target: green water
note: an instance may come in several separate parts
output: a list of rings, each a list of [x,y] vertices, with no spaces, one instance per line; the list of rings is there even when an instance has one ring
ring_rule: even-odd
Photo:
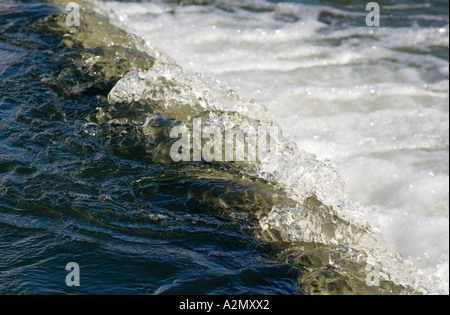
[[[0,276],[0,294],[154,294],[240,294],[247,293],[296,294],[301,293],[296,286],[298,272],[278,261],[272,244],[266,244],[252,237],[247,231],[251,222],[250,214],[239,209],[228,214],[214,206],[212,200],[221,195],[238,196],[246,187],[231,180],[206,180],[192,174],[203,171],[213,177],[214,166],[193,166],[201,169],[195,172],[176,168],[153,163],[142,149],[138,133],[133,133],[133,126],[121,127],[109,126],[102,130],[99,126],[87,124],[86,118],[98,108],[108,106],[105,97],[118,78],[96,80],[75,66],[81,53],[87,52],[84,47],[69,48],[61,45],[61,37],[47,28],[45,18],[60,12],[54,5],[33,1],[11,2],[0,2]],[[81,269],[81,287],[72,289],[66,286],[66,263],[78,262]],[[122,129],[128,129],[128,135],[121,136]],[[100,136],[92,137],[93,131]]]
[[[292,204],[274,185],[251,176],[251,168],[221,163],[168,164],[157,158],[156,152],[176,122],[148,104],[108,104],[107,96],[118,80],[131,69],[149,69],[153,67],[153,57],[141,51],[139,41],[129,34],[110,25],[106,19],[93,15],[81,31],[67,35],[59,5],[37,1],[0,1],[0,294],[243,294],[374,293],[364,285],[365,278],[364,265],[355,263],[339,249],[316,244],[291,244],[282,240],[267,242],[258,237],[257,222],[275,204]],[[81,287],[67,287],[65,265],[74,261],[81,266]],[[142,133],[141,126],[147,117],[152,118],[153,143]],[[328,209],[312,198],[307,205],[311,211],[324,211],[323,220],[328,220]],[[386,282],[383,293],[411,292],[399,286]],[[104,115],[128,118],[129,122],[105,123]],[[330,257],[344,265],[344,271],[338,271],[328,264]],[[442,2],[430,8],[432,15],[446,5]],[[335,23],[331,15],[324,13],[321,19]],[[352,5],[335,1],[331,6]],[[98,57],[92,64],[85,61]]]

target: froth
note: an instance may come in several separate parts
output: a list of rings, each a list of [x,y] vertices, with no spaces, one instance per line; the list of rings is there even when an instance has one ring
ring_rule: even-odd
[[[431,53],[436,47],[448,47],[448,21],[441,27],[385,27],[373,29],[362,26],[346,28],[329,26],[320,20],[320,13],[325,12],[337,16],[364,17],[364,13],[349,12],[328,7],[293,4],[278,5],[264,1],[251,1],[245,4],[256,9],[247,10],[237,4],[233,11],[222,10],[219,0],[216,5],[202,6],[191,5],[177,6],[163,2],[125,4],[114,2],[107,4],[144,37],[170,54],[184,68],[219,78],[242,95],[253,98],[266,105],[282,127],[285,135],[298,145],[286,140],[280,167],[274,176],[297,201],[314,193],[321,201],[340,210],[341,214],[358,221],[369,221],[380,228],[384,235],[418,266],[435,274],[448,284],[448,173],[449,120],[448,97],[448,60]],[[273,224],[292,222],[298,209],[275,209],[271,216]],[[290,224],[291,229],[285,230],[292,237],[297,234],[295,226]],[[193,79],[200,93],[205,84]],[[195,77],[185,73],[180,80]],[[124,80],[138,77],[144,74],[134,74]],[[154,78],[155,72],[143,75]],[[329,159],[336,165],[323,161]],[[248,107],[248,101],[240,110]]]

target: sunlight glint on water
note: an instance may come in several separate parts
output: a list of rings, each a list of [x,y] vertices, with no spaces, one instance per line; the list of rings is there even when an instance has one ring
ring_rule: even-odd
[[[108,6],[142,36],[174,58],[180,66],[224,80],[242,96],[254,98],[268,107],[282,127],[285,135],[294,138],[300,148],[334,162],[347,187],[350,199],[372,209],[384,236],[420,267],[440,277],[448,286],[449,248],[449,172],[448,165],[449,75],[448,56],[441,52],[448,49],[448,16],[436,16],[426,4],[390,5],[383,9],[403,16],[404,25],[389,20],[380,28],[369,28],[364,25],[365,12],[361,12],[361,7],[331,7],[293,3],[276,4],[263,1],[248,2],[255,10],[250,11],[242,5],[233,5],[218,1],[213,5],[199,6],[190,5],[180,6],[163,2],[139,3],[108,2]],[[415,15],[401,14],[411,9]]]

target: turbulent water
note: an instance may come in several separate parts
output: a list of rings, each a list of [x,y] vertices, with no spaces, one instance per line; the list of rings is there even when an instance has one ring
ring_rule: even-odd
[[[448,59],[448,3],[439,0],[432,4],[409,1],[382,4],[380,28],[369,28],[365,23],[365,4],[339,1],[318,4],[312,1],[207,1],[79,2],[81,26],[67,26],[65,1],[0,1],[0,294],[106,293],[153,294],[448,294],[448,137]],[[174,162],[169,151],[176,140],[169,136],[175,127],[192,128],[194,118],[209,126],[237,126],[242,129],[280,127],[282,132],[276,140],[278,150],[255,162]],[[75,261],[81,266],[81,287],[67,288],[65,265]]]

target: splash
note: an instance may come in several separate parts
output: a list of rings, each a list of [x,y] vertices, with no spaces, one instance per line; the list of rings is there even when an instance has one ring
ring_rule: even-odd
[[[299,280],[299,288],[310,294],[439,294],[443,292],[439,280],[419,270],[401,256],[395,248],[385,242],[380,234],[371,225],[373,218],[369,210],[352,204],[346,194],[344,183],[333,165],[301,149],[294,143],[281,135],[277,139],[277,165],[272,165],[273,157],[246,164],[225,163],[225,168],[209,175],[202,173],[196,167],[186,170],[193,176],[226,179],[233,173],[232,178],[247,185],[262,185],[267,193],[246,210],[255,212],[257,221],[253,229],[254,235],[266,241],[291,244],[279,257],[303,271],[303,275]],[[82,56],[84,64],[79,66],[100,80],[114,78],[115,83],[108,95],[109,108],[102,108],[90,116],[90,121],[97,124],[137,125],[143,137],[147,152],[154,162],[171,164],[169,152],[171,143],[168,136],[171,127],[182,125],[189,127],[194,118],[199,118],[213,126],[221,126],[229,122],[244,128],[249,125],[269,127],[278,125],[267,109],[253,100],[242,98],[225,83],[181,68],[169,56],[130,33],[116,28],[111,32],[98,30],[94,22],[104,15],[98,4],[94,6],[88,4],[82,8],[90,18],[84,21],[84,28],[68,36],[63,43],[69,46],[82,44],[84,48],[99,48],[102,52],[99,57],[95,52]],[[208,201],[226,209],[238,206],[231,200],[209,198]],[[366,283],[375,269],[381,280],[377,286],[371,286]],[[57,30],[68,34],[64,25],[57,22]],[[234,196],[241,206],[247,198]],[[115,19],[113,14],[107,13],[108,21]],[[251,195],[255,191],[248,188],[247,193]],[[121,55],[124,51],[132,54]]]

